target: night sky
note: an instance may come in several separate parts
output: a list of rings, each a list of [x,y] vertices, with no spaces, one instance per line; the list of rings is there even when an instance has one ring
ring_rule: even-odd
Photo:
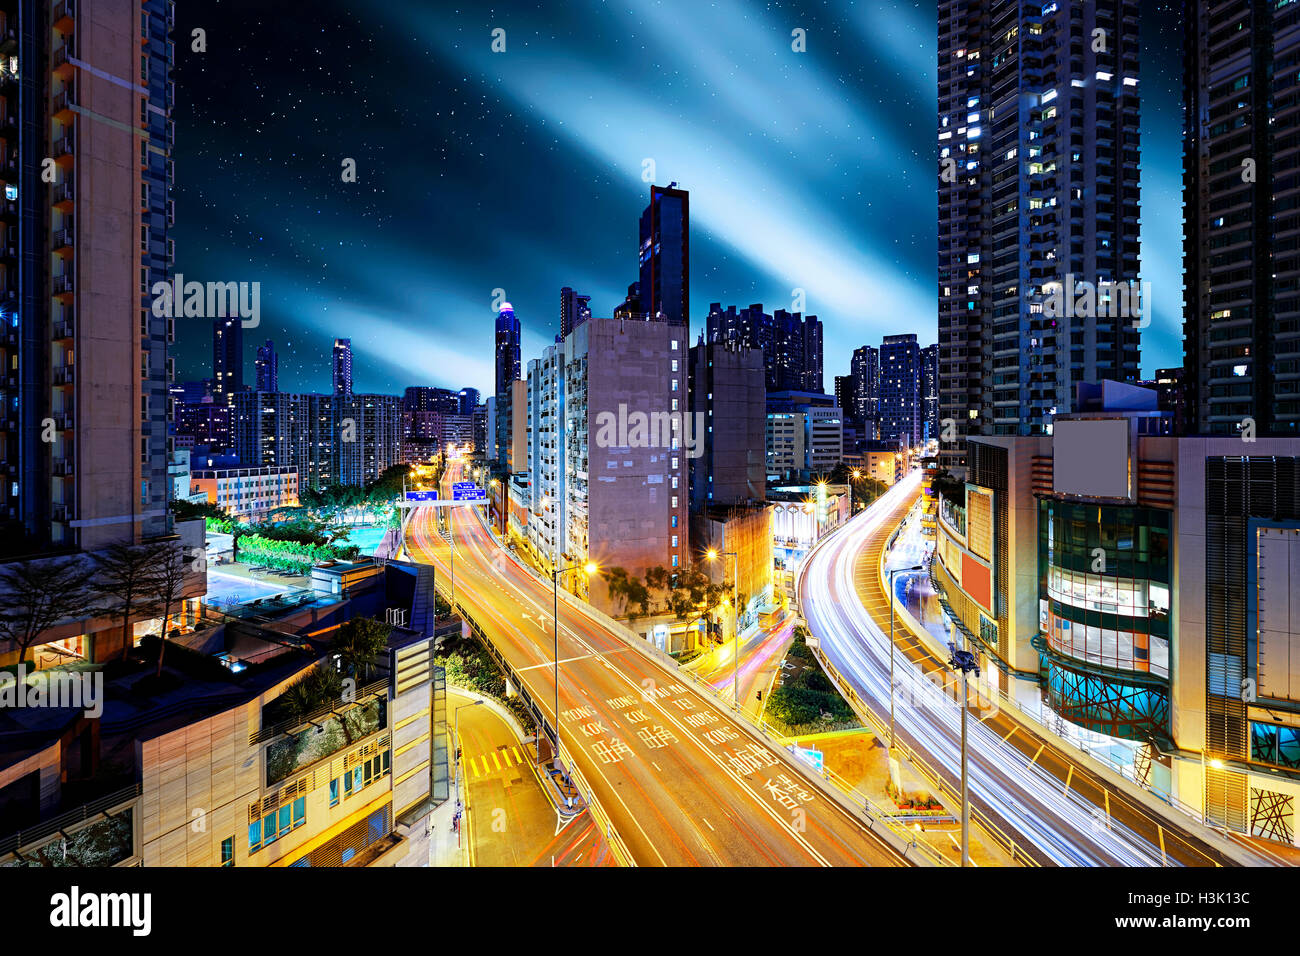
[[[825,325],[825,388],[848,369],[850,351],[890,333],[916,331],[923,345],[936,341],[936,19],[928,3],[592,2],[588,0],[526,4],[360,3],[355,0],[180,0],[176,38],[176,269],[191,280],[261,282],[261,325],[244,331],[248,382],[256,345],[271,337],[279,352],[282,390],[329,390],[329,348],[335,336],[352,337],[357,391],[399,392],[409,384],[492,389],[493,290],[503,289],[523,324],[523,361],[539,356],[558,330],[558,292],[564,284],[591,296],[594,314],[610,315],[637,274],[638,220],[649,194],[642,161],[653,158],[659,185],[675,180],[691,192],[692,327],[701,327],[710,302],[787,309],[796,286]],[[1143,278],[1152,281],[1156,315],[1142,338],[1142,372],[1181,363],[1180,39],[1174,6],[1150,3],[1143,24]],[[210,377],[211,323],[192,319],[177,331],[177,379]],[[193,28],[206,30],[207,53],[191,52]],[[357,183],[341,181],[343,159],[357,160]],[[807,53],[790,50],[794,28],[806,30]],[[492,30],[505,29],[506,52],[492,53]]]

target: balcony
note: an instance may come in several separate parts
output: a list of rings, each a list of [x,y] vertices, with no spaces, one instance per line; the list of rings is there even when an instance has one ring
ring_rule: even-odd
[[[70,272],[54,277],[52,281],[53,295],[59,295],[70,294],[75,291],[75,284],[73,276]]]
[[[66,123],[72,119],[77,103],[76,88],[68,86],[52,97],[51,106],[52,116]]]
[[[74,466],[70,459],[65,458],[63,459],[57,459],[52,466],[52,475],[59,477],[71,477],[74,473]]]
[[[53,202],[55,206],[70,206],[75,200],[75,183],[71,180],[66,178],[66,173],[63,181],[55,185],[53,192]]]
[[[73,322],[67,318],[54,322],[52,329],[53,339],[57,341],[74,339],[75,334],[75,327]]]
[[[66,385],[71,385],[75,383],[75,367],[71,365],[62,365],[54,368],[52,372],[52,380],[53,384],[61,386]]]
[[[70,61],[73,56],[72,43],[72,38],[70,34],[63,43],[51,53],[51,69],[66,79],[74,77],[74,66]]]
[[[58,230],[53,234],[52,247],[54,251],[71,250],[75,244],[75,231],[71,226]]]
[[[62,32],[66,32],[74,26],[76,12],[76,0],[58,0],[54,7],[51,17],[51,23],[52,27]]]
[[[74,131],[70,128],[66,128],[62,136],[55,141],[53,151],[56,158],[69,157],[75,157],[75,138]]]

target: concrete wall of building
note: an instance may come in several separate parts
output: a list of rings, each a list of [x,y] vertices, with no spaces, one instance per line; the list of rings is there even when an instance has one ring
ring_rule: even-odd
[[[639,577],[651,566],[674,567],[689,564],[688,471],[684,450],[664,446],[661,435],[651,436],[651,447],[600,447],[600,428],[612,417],[640,414],[657,417],[676,412],[680,416],[687,412],[686,329],[666,323],[594,318],[580,325],[566,341],[566,363],[586,362],[586,412],[584,420],[588,450],[586,491],[588,555],[572,555],[576,561],[586,557],[603,567],[618,566]],[[592,584],[591,601],[607,613],[611,607],[604,584],[598,577]],[[570,461],[570,471],[580,470],[579,462]]]
[[[91,551],[111,543],[165,530],[165,520],[143,527],[139,522],[148,511],[166,511],[166,488],[141,487],[146,467],[141,464],[141,396],[151,381],[141,378],[140,195],[140,96],[130,86],[113,81],[114,77],[139,78],[141,50],[138,4],[132,0],[105,0],[77,19],[78,54],[93,63],[97,71],[77,70],[76,94],[79,110],[75,124],[77,147],[74,167],[63,174],[76,178],[75,310],[77,331],[75,353],[76,386],[72,398],[77,425],[74,449],[63,449],[75,457],[77,477],[62,481],[64,500],[75,493],[75,544]],[[163,383],[162,357],[152,356],[150,370]]]

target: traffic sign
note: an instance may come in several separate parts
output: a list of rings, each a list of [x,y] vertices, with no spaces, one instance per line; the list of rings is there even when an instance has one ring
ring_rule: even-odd
[[[453,488],[453,500],[460,501],[487,501],[487,494],[485,490],[475,487],[468,488]]]
[[[473,488],[477,487],[473,481],[462,481],[453,483],[453,490],[473,489]]]
[[[820,774],[824,772],[824,756],[823,752],[813,749],[804,748],[795,746],[794,750],[796,755],[806,763],[813,767]]]
[[[438,492],[434,490],[424,490],[420,491],[405,491],[405,500],[410,501],[434,501],[438,499]]]

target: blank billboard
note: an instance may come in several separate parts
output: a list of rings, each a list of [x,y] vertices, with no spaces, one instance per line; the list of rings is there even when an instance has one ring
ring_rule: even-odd
[[[1056,493],[1096,497],[1128,498],[1130,494],[1129,467],[1129,422],[1124,419],[1057,421],[1054,425],[1053,457],[1054,489]]]

